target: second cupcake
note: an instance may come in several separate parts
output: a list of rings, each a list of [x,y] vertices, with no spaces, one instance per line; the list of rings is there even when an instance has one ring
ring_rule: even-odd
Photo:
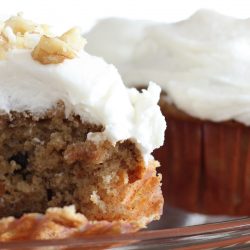
[[[250,197],[248,193],[250,183],[250,74],[248,69],[250,65],[250,19],[242,20],[224,16],[214,12],[202,10],[196,13],[188,19],[174,24],[162,24],[139,21],[134,21],[111,19],[100,22],[87,36],[88,40],[102,38],[101,48],[90,42],[91,46],[87,46],[88,51],[99,56],[104,56],[106,60],[116,64],[126,83],[131,86],[142,87],[151,79],[160,84],[164,92],[161,99],[161,107],[167,118],[168,123],[167,136],[167,145],[157,153],[164,168],[162,172],[168,180],[165,183],[168,194],[168,202],[173,205],[193,211],[214,214],[220,214],[241,215],[250,214]],[[109,31],[116,29],[114,36]],[[167,168],[168,175],[164,174]]]

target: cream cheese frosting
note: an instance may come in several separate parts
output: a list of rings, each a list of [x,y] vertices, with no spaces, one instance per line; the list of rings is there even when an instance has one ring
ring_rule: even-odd
[[[195,117],[215,121],[235,120],[250,126],[250,73],[248,69],[250,65],[250,19],[238,19],[221,15],[215,12],[207,10],[200,10],[188,19],[180,22],[170,24],[136,21],[132,21],[112,19],[102,21],[86,36],[90,42],[86,49],[91,53],[100,56],[104,56],[108,62],[115,62],[126,84],[135,86],[147,84],[149,79],[157,82],[168,95],[168,100],[172,101],[178,108]],[[125,27],[127,38],[123,31],[113,34],[112,30],[113,25],[120,25],[120,28]],[[129,30],[139,29],[138,35],[131,44]],[[95,44],[91,45],[93,35],[97,39],[103,39],[97,50]],[[121,57],[119,50],[124,47],[130,53]],[[108,56],[105,47],[107,43],[113,48]],[[118,38],[113,39],[113,37],[122,35],[123,43],[117,44]],[[103,35],[105,31],[99,31],[104,21],[107,35]],[[126,40],[129,41],[126,48]]]
[[[141,150],[145,160],[149,158],[152,151],[162,145],[164,140],[164,132],[166,128],[166,123],[164,118],[157,103],[160,95],[160,87],[151,81],[148,88],[141,93],[135,89],[125,87],[117,70],[113,65],[106,63],[103,59],[90,55],[83,50],[78,51],[73,59],[65,59],[62,63],[43,64],[35,60],[32,56],[32,51],[39,41],[36,34],[34,39],[29,43],[31,48],[23,47],[25,48],[12,48],[7,51],[4,57],[0,62],[0,108],[2,112],[7,113],[14,111],[20,112],[29,111],[34,114],[39,115],[43,114],[48,109],[54,107],[59,100],[64,100],[67,116],[71,113],[75,113],[81,117],[83,121],[90,121],[104,126],[104,132],[100,133],[93,133],[88,135],[89,139],[98,140],[107,139],[115,143],[123,140],[130,139],[136,142]]]

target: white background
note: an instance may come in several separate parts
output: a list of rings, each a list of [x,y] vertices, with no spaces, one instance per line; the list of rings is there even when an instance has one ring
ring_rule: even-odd
[[[111,16],[122,17],[133,19],[146,19],[165,22],[176,21],[187,17],[200,8],[204,8],[213,9],[225,14],[243,18],[250,17],[250,0],[227,0],[229,1],[221,0],[181,0],[112,0],[29,0],[0,0],[0,16],[4,18],[17,13],[18,12],[24,12],[25,16],[34,20],[34,21],[47,23],[62,27],[66,28],[77,25],[82,27],[83,30],[87,30],[94,24],[97,19]]]

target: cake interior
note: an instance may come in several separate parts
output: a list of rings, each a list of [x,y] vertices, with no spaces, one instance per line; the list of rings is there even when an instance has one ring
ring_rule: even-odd
[[[78,116],[72,115],[66,119],[63,102],[58,105],[39,118],[33,116],[27,112],[19,113],[13,111],[10,115],[0,115],[0,217],[11,216],[19,217],[25,213],[35,212],[44,213],[48,207],[61,207],[74,204],[77,210],[82,213],[90,220],[106,220],[110,221],[117,220],[136,221],[144,225],[153,219],[157,219],[161,213],[163,202],[160,186],[161,176],[157,176],[156,172],[157,162],[153,161],[146,168],[141,154],[134,143],[129,140],[117,143],[114,147],[109,141],[97,143],[87,140],[87,133],[103,131],[103,127],[81,121]]]

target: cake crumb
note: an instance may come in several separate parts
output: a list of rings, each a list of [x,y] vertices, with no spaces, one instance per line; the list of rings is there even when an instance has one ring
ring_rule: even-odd
[[[81,122],[78,117],[73,114],[65,120],[65,107],[63,103],[58,103],[58,105],[49,110],[37,120],[32,118],[25,113],[12,112],[11,117],[4,115],[0,116],[0,123],[4,132],[1,134],[0,147],[1,152],[0,161],[0,217],[13,216],[19,217],[26,213],[44,213],[50,207],[62,207],[74,204],[77,212],[85,215],[87,219],[95,221],[102,220],[112,221],[117,220],[136,221],[146,223],[150,221],[143,219],[153,215],[160,215],[162,210],[163,200],[160,189],[160,180],[155,171],[156,163],[152,162],[149,166],[145,167],[141,153],[135,144],[129,140],[118,142],[114,146],[108,141],[94,143],[86,138],[89,133],[98,133],[104,130],[102,126],[86,122]],[[65,221],[65,216],[73,214],[74,210],[71,208],[58,217],[57,222]]]
[[[103,211],[101,212],[105,212],[106,210],[106,206],[104,202],[102,201],[100,197],[97,193],[97,191],[93,191],[90,197],[90,199],[94,204],[98,205],[98,207]]]

